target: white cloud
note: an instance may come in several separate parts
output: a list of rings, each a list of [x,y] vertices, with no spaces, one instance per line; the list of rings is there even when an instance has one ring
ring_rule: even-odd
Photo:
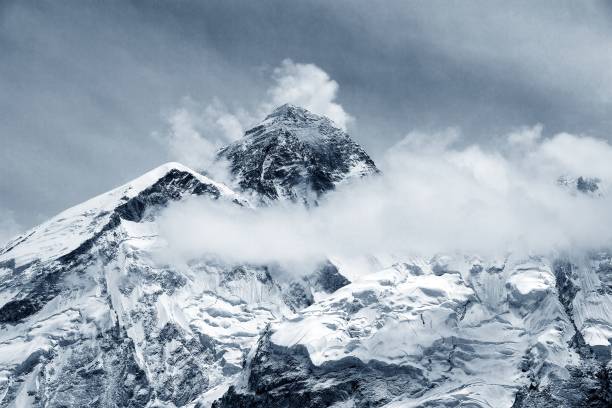
[[[306,64],[296,63],[289,59],[285,59],[273,72],[274,86],[268,90],[270,101],[264,105],[269,109],[283,104],[289,103],[303,107],[317,114],[324,115],[331,119],[345,131],[352,118],[336,100],[339,85],[323,69],[312,63]]]
[[[460,131],[456,128],[448,128],[441,131],[430,133],[416,130],[408,133],[395,147],[395,149],[401,148],[401,149],[425,151],[433,152],[434,151],[442,151],[448,148],[458,141],[460,137]]]
[[[612,146],[604,141],[580,136],[561,134],[546,140],[534,139],[528,154],[519,154],[515,151],[489,151],[477,146],[462,148],[419,148],[403,143],[390,149],[381,163],[383,175],[344,187],[326,197],[319,206],[308,210],[299,206],[262,208],[255,211],[224,206],[201,199],[171,205],[161,219],[162,235],[170,244],[169,252],[189,259],[209,252],[239,261],[260,262],[278,262],[296,265],[332,255],[347,256],[382,253],[425,255],[454,251],[496,256],[511,251],[527,253],[547,253],[551,251],[588,249],[612,243],[612,230],[608,227],[612,222],[612,194],[597,198],[581,194],[572,194],[555,183],[560,174],[591,175],[602,177],[604,191],[612,180]]]
[[[244,130],[241,121],[237,115],[229,112],[225,105],[216,100],[204,107],[186,97],[182,106],[171,113],[167,118],[169,126],[166,140],[171,158],[196,169],[208,170],[215,159],[218,149],[242,137]]]
[[[539,124],[531,127],[524,127],[508,134],[507,139],[508,143],[513,147],[518,148],[530,148],[534,146],[542,137],[543,125]]]
[[[201,165],[210,163],[215,150],[215,145],[201,134],[196,127],[196,119],[186,108],[180,108],[171,114],[168,119],[170,127],[168,143],[171,156],[176,159],[189,166],[198,168]]]
[[[318,114],[328,117],[344,130],[352,117],[335,101],[338,90],[338,83],[329,77],[327,73],[314,64],[295,63],[289,59],[285,59],[281,64],[273,70],[271,79],[273,83],[267,91],[267,98],[251,112],[243,107],[230,111],[225,104],[216,98],[204,106],[190,98],[184,98],[182,105],[166,117],[169,127],[164,139],[168,147],[170,158],[198,170],[214,171],[212,165],[219,149],[242,137],[247,129],[261,120],[277,107],[286,103],[298,105]],[[217,172],[221,178],[226,175]]]
[[[584,136],[578,136],[565,133],[561,133],[548,140],[543,142],[536,153],[536,157],[554,167],[558,169],[563,169],[567,172],[576,175],[576,174],[590,177],[600,177],[608,180],[612,179],[612,150],[609,143],[603,140]]]

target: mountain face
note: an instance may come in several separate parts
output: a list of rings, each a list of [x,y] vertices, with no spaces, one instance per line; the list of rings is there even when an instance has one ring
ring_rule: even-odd
[[[313,202],[322,194],[334,189],[338,184],[350,179],[375,174],[379,172],[372,160],[362,148],[327,118],[313,114],[306,110],[292,105],[283,105],[272,112],[262,123],[247,131],[244,138],[219,151],[219,158],[229,161],[230,170],[240,188],[252,192],[265,201],[284,199],[308,203]]]
[[[174,162],[162,166],[125,185],[69,209],[8,243],[0,252],[0,407],[322,407],[612,407],[612,377],[610,341],[612,337],[612,253],[603,250],[581,255],[561,254],[555,257],[506,255],[496,260],[468,254],[445,254],[426,259],[394,254],[348,259],[332,255],[308,274],[299,278],[275,265],[239,264],[208,253],[186,263],[174,263],[158,256],[168,245],[159,235],[159,218],[167,204],[196,196],[257,212],[257,204],[286,200],[311,203],[343,182],[379,173],[368,154],[328,120],[292,106],[282,106],[245,135],[244,139],[220,151],[220,157],[228,160],[238,188],[233,189]]]

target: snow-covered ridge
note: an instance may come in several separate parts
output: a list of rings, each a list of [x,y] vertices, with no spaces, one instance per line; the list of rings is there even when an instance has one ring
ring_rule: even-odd
[[[246,201],[228,187],[194,171],[180,163],[170,162],[162,165],[127,183],[110,191],[106,192],[64,211],[42,224],[35,227],[18,237],[8,242],[0,252],[0,263],[10,260],[14,261],[16,266],[21,266],[38,259],[42,261],[56,258],[70,252],[102,230],[110,221],[114,211],[173,171],[189,175],[200,183],[215,188],[224,199]]]

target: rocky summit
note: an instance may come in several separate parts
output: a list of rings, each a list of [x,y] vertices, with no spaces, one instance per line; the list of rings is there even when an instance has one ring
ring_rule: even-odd
[[[258,198],[267,202],[280,199],[309,203],[314,203],[320,195],[334,189],[339,184],[348,180],[378,173],[375,164],[365,151],[329,119],[312,113],[300,107],[287,104],[276,109],[262,122],[246,132],[245,137],[220,151],[219,158],[228,160],[233,177],[241,189],[255,193]]]
[[[126,184],[65,211],[11,241],[0,250],[0,407],[288,407],[314,408],[385,407],[612,407],[612,252],[602,248],[588,252],[521,256],[509,253],[494,258],[470,254],[440,254],[427,259],[400,254],[368,254],[352,259],[333,254],[299,277],[275,264],[242,264],[207,252],[187,262],[173,263],[156,256],[169,245],[160,236],[159,219],[168,205],[195,197],[251,212],[282,199],[312,205],[341,184],[380,172],[365,151],[329,119],[286,104],[277,109],[239,141],[219,151],[219,160],[228,160],[234,183],[231,188],[177,163],[168,163]],[[582,192],[597,191],[596,180],[578,179],[575,187]]]

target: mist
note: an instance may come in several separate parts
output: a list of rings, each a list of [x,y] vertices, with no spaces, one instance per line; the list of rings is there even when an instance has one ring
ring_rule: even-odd
[[[448,129],[436,134],[413,132],[388,150],[379,164],[383,174],[344,185],[323,197],[318,206],[312,208],[286,203],[254,209],[231,206],[201,198],[194,198],[170,205],[161,215],[160,236],[168,243],[167,254],[187,261],[209,253],[239,262],[295,264],[316,262],[330,256],[352,257],[380,253],[413,256],[432,256],[436,254],[457,252],[485,256],[500,256],[508,252],[544,255],[554,251],[595,249],[612,242],[612,215],[609,210],[611,203],[607,182],[612,179],[612,146],[604,140],[564,133],[543,140],[541,124],[514,130],[500,139],[498,149],[488,150],[478,145],[459,148],[463,136],[457,129]],[[576,189],[575,181],[580,176],[601,179],[598,191],[586,194]],[[558,181],[560,177],[571,182],[564,184]]]

